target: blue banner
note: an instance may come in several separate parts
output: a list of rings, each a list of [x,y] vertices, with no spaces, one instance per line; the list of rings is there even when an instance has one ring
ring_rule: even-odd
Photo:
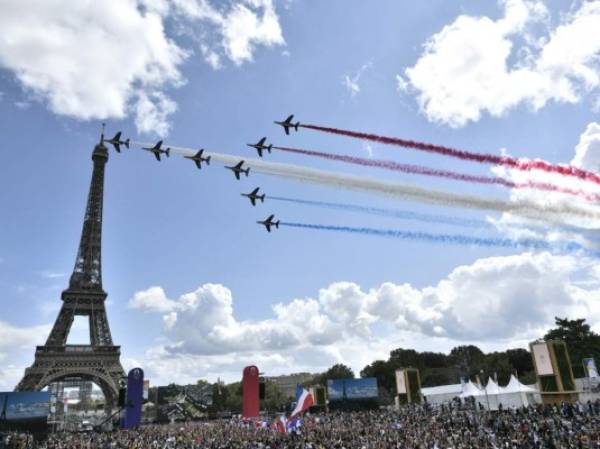
[[[144,371],[140,368],[134,368],[128,372],[127,390],[125,406],[125,415],[122,424],[122,429],[131,429],[139,427],[141,420],[141,413],[143,397],[144,381]]]

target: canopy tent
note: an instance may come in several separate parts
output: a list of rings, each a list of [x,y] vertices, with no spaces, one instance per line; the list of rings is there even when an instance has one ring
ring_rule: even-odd
[[[460,397],[461,398],[476,397],[480,395],[482,391],[479,387],[470,380],[463,386],[462,394],[461,392]]]
[[[512,374],[509,382],[505,387],[500,388],[499,401],[505,407],[509,407],[511,408],[525,406],[535,403],[534,395],[538,394],[538,390],[535,389],[523,384]]]

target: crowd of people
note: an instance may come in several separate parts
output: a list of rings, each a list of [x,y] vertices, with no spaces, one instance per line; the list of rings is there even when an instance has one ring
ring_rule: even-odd
[[[227,420],[151,425],[127,431],[73,433],[65,432],[50,434],[44,441],[35,441],[28,435],[6,434],[0,444],[0,448],[19,449],[422,449],[564,449],[571,448],[600,449],[600,401],[583,404],[541,405],[487,412],[463,406],[414,405],[403,407],[398,411],[387,410],[352,412],[335,412],[324,414],[308,414],[302,418],[301,425],[294,430],[284,433],[271,426],[262,426],[238,420]]]

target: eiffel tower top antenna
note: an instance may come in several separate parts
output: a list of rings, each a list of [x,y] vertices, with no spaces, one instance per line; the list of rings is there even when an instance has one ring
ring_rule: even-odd
[[[104,141],[104,135],[106,123],[102,123],[102,128],[101,132],[100,145],[103,145]]]

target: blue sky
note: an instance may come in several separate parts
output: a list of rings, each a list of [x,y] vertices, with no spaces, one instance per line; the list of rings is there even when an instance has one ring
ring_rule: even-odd
[[[0,388],[12,388],[32,360],[35,344],[43,342],[56,316],[74,262],[92,168],[90,155],[104,121],[109,135],[119,130],[133,140],[152,141],[162,137],[170,144],[251,158],[257,157],[245,144],[265,136],[276,144],[396,161],[482,175],[501,174],[508,178],[573,183],[538,173],[525,174],[302,129],[286,137],[272,122],[293,113],[302,122],[389,135],[486,152],[547,160],[598,171],[600,130],[597,120],[599,98],[600,1],[574,2],[511,0],[496,2],[393,2],[274,0],[238,0],[227,2],[192,0],[107,1],[102,4],[5,0],[7,13],[0,21],[0,108],[4,151],[0,172]],[[106,168],[103,241],[103,278],[113,339],[122,346],[124,366],[142,365],[155,383],[202,378],[236,380],[244,364],[255,363],[268,374],[321,370],[339,361],[359,369],[398,346],[445,351],[458,344],[471,343],[490,349],[524,345],[551,325],[555,315],[585,316],[597,330],[600,323],[598,270],[594,260],[575,254],[446,245],[280,227],[270,235],[254,223],[272,213],[286,221],[502,237],[524,236],[509,226],[519,217],[400,200],[253,173],[239,181],[215,162],[200,171],[176,154],[160,163],[137,148],[111,154]],[[275,151],[264,159],[490,198],[558,205],[578,202],[569,197],[459,183],[329,162]],[[268,201],[253,208],[240,194],[259,186],[269,195],[349,203],[495,221],[497,229],[466,229]],[[547,227],[532,236],[550,241],[577,238]],[[566,222],[592,228],[599,224],[563,217]]]

